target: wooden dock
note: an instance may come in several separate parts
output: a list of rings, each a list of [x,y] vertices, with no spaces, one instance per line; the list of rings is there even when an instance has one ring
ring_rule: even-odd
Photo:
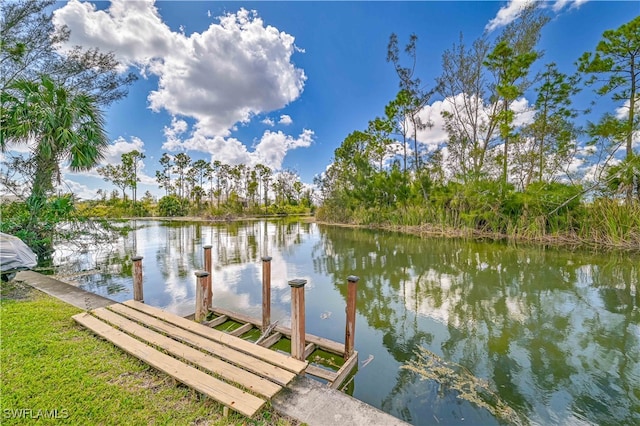
[[[201,324],[140,302],[131,300],[75,315],[72,319],[125,351],[182,383],[248,417],[252,417],[274,396],[298,375],[308,374],[325,380],[330,387],[337,387],[357,365],[357,351],[336,371],[296,359],[280,351],[269,349],[281,339],[290,337],[291,330],[284,327],[274,327],[272,334],[256,344],[239,336],[250,334],[259,324],[259,320],[219,308],[213,310],[215,317],[211,320]],[[307,335],[306,357],[318,348],[342,356],[344,352],[344,345],[317,336]],[[228,333],[212,327],[222,328],[229,321],[241,324]]]
[[[263,314],[261,320],[213,306],[213,296],[211,280],[211,246],[205,246],[205,271],[194,271],[197,279],[195,314],[189,318],[184,318],[144,303],[142,280],[142,256],[133,257],[134,281],[134,300],[110,305],[73,316],[74,320],[127,352],[184,384],[248,417],[252,417],[275,395],[300,375],[313,376],[332,388],[338,388],[357,369],[358,353],[354,350],[356,285],[358,277],[348,276],[348,296],[346,312],[345,344],[305,333],[304,292],[305,280],[298,279],[289,281],[292,291],[292,328],[270,324],[270,257],[263,257]]]
[[[128,301],[123,304],[116,304],[73,316],[74,320],[125,351],[184,384],[210,397],[247,417],[251,417],[263,407],[265,403],[298,375],[304,373],[307,363],[212,328],[136,301]]]

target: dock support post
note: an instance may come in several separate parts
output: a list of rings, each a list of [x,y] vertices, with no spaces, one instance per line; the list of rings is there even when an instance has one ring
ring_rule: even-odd
[[[136,256],[132,258],[133,264],[133,296],[134,300],[144,303],[143,290],[143,281],[142,264],[141,262],[143,258],[142,256]]]
[[[207,309],[211,309],[213,306],[212,278],[212,260],[211,245],[204,245],[204,270],[209,273],[207,280],[205,296],[205,305]]]
[[[261,331],[264,332],[267,330],[270,325],[271,292],[271,263],[272,257],[265,256],[261,258],[263,263],[262,266],[262,326]]]
[[[196,296],[195,319],[196,322],[201,322],[205,320],[208,313],[208,308],[205,304],[205,296],[208,278],[209,274],[208,272],[199,270],[200,271],[195,271],[195,276],[197,277],[196,288]]]
[[[303,279],[295,279],[288,282],[292,292],[291,297],[291,356],[299,360],[304,360],[305,346],[305,310],[304,287],[307,281]]]
[[[345,350],[344,359],[346,360],[354,353],[355,333],[355,318],[356,314],[357,284],[359,277],[351,275],[347,279],[348,282],[347,287],[346,325],[345,332]]]

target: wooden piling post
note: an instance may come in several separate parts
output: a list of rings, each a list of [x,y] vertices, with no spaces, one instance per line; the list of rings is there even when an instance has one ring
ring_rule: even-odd
[[[211,245],[204,245],[204,270],[209,273],[207,280],[205,298],[205,305],[207,309],[213,309],[213,303],[212,280],[212,260]]]
[[[271,263],[272,257],[266,256],[262,257],[262,267],[262,324],[261,331],[264,332],[267,330],[270,325],[270,318],[271,296]]]
[[[354,353],[355,333],[355,318],[356,314],[357,284],[359,277],[351,275],[347,279],[347,297],[346,316],[345,339],[345,350],[344,359],[346,360]]]
[[[291,288],[291,356],[300,360],[304,360],[305,346],[305,310],[304,287],[307,281],[303,279],[295,279],[288,282]]]
[[[141,262],[143,258],[142,256],[136,256],[132,258],[133,264],[133,297],[135,301],[144,302],[143,291],[143,281],[142,264]]]
[[[209,273],[205,271],[200,270],[195,272],[195,276],[197,277],[196,288],[196,296],[195,319],[196,322],[201,322],[205,320],[208,313],[208,308],[205,304],[205,297]]]

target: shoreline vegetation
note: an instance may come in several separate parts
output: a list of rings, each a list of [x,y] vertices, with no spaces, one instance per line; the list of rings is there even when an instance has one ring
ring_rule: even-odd
[[[380,223],[366,224],[334,222],[319,219],[310,212],[290,215],[251,215],[199,216],[195,215],[174,217],[166,216],[121,217],[117,220],[157,220],[181,222],[195,222],[226,223],[236,221],[241,221],[290,218],[324,225],[404,233],[426,238],[450,238],[467,239],[479,241],[483,240],[500,241],[558,247],[570,249],[609,250],[618,250],[634,252],[640,252],[640,228],[633,230],[626,236],[614,241],[603,233],[595,233],[596,239],[590,239],[580,236],[577,232],[539,235],[530,235],[499,233],[466,228],[456,228],[426,223],[414,225],[404,225],[388,223]],[[637,212],[637,219],[640,226],[640,207]]]
[[[633,252],[640,252],[640,206],[631,206],[636,209],[627,213],[632,223],[628,224],[617,222],[611,223],[608,228],[601,231],[592,230],[593,239],[582,235],[576,230],[570,232],[544,233],[540,232],[536,234],[516,230],[512,234],[467,228],[457,228],[445,225],[438,225],[426,222],[417,224],[375,223],[338,222],[320,219],[312,212],[289,214],[260,214],[238,215],[227,214],[223,216],[202,215],[125,217],[117,218],[119,220],[163,220],[181,222],[197,222],[226,223],[236,221],[294,218],[312,222],[323,225],[407,233],[426,238],[456,238],[460,239],[501,241],[548,246],[560,247],[568,249],[609,250],[617,250]],[[603,223],[609,220],[606,216],[598,215],[593,218]],[[617,231],[615,236],[608,235],[607,231]],[[619,205],[619,207],[628,210],[629,206]],[[589,212],[584,214],[589,217]]]
[[[613,242],[604,238],[600,241],[584,239],[575,234],[560,234],[533,236],[511,235],[503,233],[497,233],[468,229],[459,229],[443,227],[430,224],[414,225],[396,225],[390,224],[368,225],[337,223],[318,221],[313,222],[326,225],[375,230],[380,230],[410,234],[426,238],[453,238],[480,241],[486,240],[538,245],[552,247],[564,248],[573,250],[578,249],[597,250],[614,250],[634,252],[640,253],[640,241],[637,236],[629,241]]]

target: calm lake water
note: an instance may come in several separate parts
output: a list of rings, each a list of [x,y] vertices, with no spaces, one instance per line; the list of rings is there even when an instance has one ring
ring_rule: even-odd
[[[616,253],[598,254],[504,244],[421,238],[392,233],[321,226],[313,223],[260,221],[224,224],[136,221],[137,230],[110,247],[99,247],[94,252],[68,256],[59,250],[57,260],[72,271],[90,271],[68,278],[88,290],[122,302],[132,298],[131,256],[143,255],[144,293],[146,303],[183,315],[194,312],[195,284],[194,270],[203,269],[203,245],[212,243],[214,304],[261,318],[261,256],[272,256],[272,320],[289,325],[290,291],[288,279],[306,278],[306,332],[344,342],[346,276],[359,275],[356,328],[356,344],[361,366],[348,390],[357,398],[413,424],[487,424],[640,425],[640,257]],[[505,417],[460,397],[455,385],[474,377],[484,380],[488,390],[481,391],[481,401],[491,406],[508,406],[511,414]],[[446,370],[438,380],[425,378],[401,366],[415,362],[420,348],[426,348]]]

